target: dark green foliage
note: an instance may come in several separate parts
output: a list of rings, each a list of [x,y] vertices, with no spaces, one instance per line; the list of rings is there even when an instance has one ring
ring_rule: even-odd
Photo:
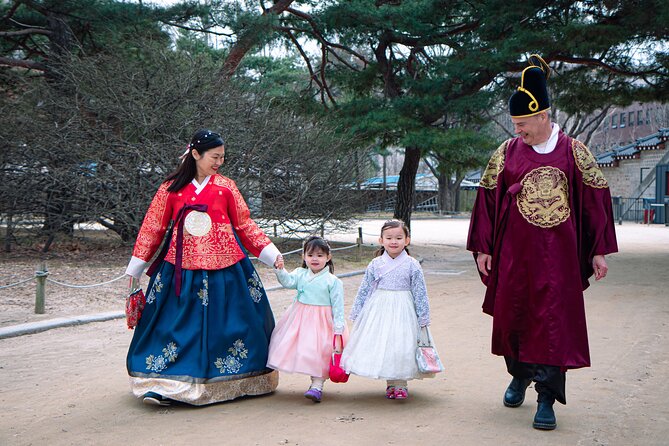
[[[408,221],[411,217],[414,175],[421,156],[429,156],[443,186],[455,190],[465,170],[481,165],[498,144],[483,135],[495,110],[505,113],[506,103],[530,54],[540,53],[555,70],[549,82],[554,107],[569,114],[596,113],[606,106],[648,100],[668,100],[668,9],[662,0],[551,1],[532,0],[511,4],[501,0],[395,0],[391,1],[353,0],[292,1],[281,14],[266,14],[255,1],[184,2],[165,8],[107,0],[48,1],[13,1],[0,3],[0,56],[4,79],[46,72],[53,94],[85,97],[99,122],[139,144],[144,133],[152,135],[169,124],[169,138],[157,140],[174,145],[192,128],[188,117],[202,98],[191,99],[189,95],[205,76],[208,91],[224,91],[228,76],[219,74],[235,53],[236,91],[263,91],[257,104],[271,115],[291,110],[295,121],[321,122],[326,119],[338,129],[336,135],[356,138],[345,145],[357,154],[361,147],[406,147],[408,155],[404,165],[395,215]],[[86,84],[68,81],[68,57],[75,55],[84,60],[95,55],[117,62],[119,74],[103,76],[101,82],[110,82],[108,93],[98,92],[95,100],[110,105],[108,110],[91,103]],[[2,86],[5,101],[10,104],[22,87],[7,82]],[[185,85],[171,85],[172,100],[162,94],[168,79],[181,79]],[[35,33],[18,35],[9,33],[26,29],[15,24],[20,21]],[[185,74],[180,64],[209,72]],[[124,117],[141,118],[144,122],[135,129]],[[142,94],[151,96],[138,102],[126,101]],[[266,2],[269,8],[281,2]]]

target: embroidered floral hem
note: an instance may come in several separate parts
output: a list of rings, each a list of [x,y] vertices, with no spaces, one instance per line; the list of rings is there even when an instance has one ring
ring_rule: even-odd
[[[234,265],[220,270],[186,270],[182,272],[182,291],[180,297],[175,296],[174,277],[174,265],[163,261],[147,287],[147,303],[128,350],[127,367],[134,393],[140,396],[149,391],[153,391],[166,397],[196,405],[207,404],[236,398],[245,395],[256,395],[272,392],[276,386],[276,373],[266,366],[270,338],[274,323],[270,305],[259,277],[248,257]]]
[[[130,377],[130,383],[133,394],[140,399],[146,392],[155,392],[169,399],[199,406],[232,400],[244,396],[254,396],[266,394],[275,391],[278,385],[279,374],[276,370],[256,376],[233,380],[201,383],[196,383],[160,378],[152,378]]]

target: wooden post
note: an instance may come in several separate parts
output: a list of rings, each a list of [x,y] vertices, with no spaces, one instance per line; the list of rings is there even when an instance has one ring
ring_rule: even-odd
[[[43,261],[40,263],[38,271],[37,270],[35,274],[36,280],[36,289],[35,314],[45,314],[45,303],[46,281],[48,274],[46,267],[46,263]]]
[[[274,224],[273,227],[274,237],[277,238],[277,224]]]
[[[358,227],[358,237],[356,240],[357,245],[358,245],[357,249],[358,257],[358,261],[362,261],[362,248],[363,240],[362,227]]]

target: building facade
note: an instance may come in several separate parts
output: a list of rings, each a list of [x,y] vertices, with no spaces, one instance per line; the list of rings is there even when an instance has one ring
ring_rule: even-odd
[[[651,134],[669,126],[669,105],[657,103],[635,103],[626,107],[612,107],[593,134],[588,143],[589,147],[593,153],[600,154],[612,148],[625,146],[633,143],[638,139]]]

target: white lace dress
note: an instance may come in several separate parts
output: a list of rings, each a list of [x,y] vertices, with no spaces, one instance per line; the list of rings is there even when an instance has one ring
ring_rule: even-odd
[[[404,252],[393,260],[387,253],[372,260],[368,266],[351,312],[350,319],[354,321],[353,330],[348,343],[344,349],[341,361],[342,366],[347,372],[366,377],[377,379],[413,379],[426,377],[418,372],[415,356],[420,327],[430,324],[429,304],[425,282],[419,262]]]

